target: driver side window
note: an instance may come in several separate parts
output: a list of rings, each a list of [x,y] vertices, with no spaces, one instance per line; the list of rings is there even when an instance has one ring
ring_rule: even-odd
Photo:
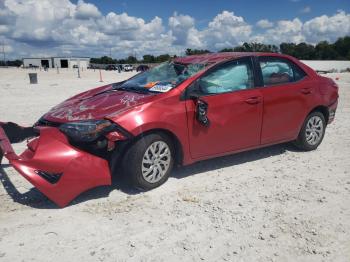
[[[242,90],[252,88],[254,87],[254,79],[252,65],[250,60],[245,59],[243,60],[239,60],[226,64],[211,72],[207,75],[203,77],[199,80],[199,84],[202,94],[217,94],[230,92]]]

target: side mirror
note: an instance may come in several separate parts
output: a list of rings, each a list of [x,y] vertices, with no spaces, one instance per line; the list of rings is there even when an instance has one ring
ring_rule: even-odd
[[[187,90],[186,95],[189,98],[193,100],[196,105],[196,109],[195,114],[196,112],[196,118],[198,122],[206,127],[210,126],[210,121],[207,116],[208,108],[208,103],[200,98],[201,97],[200,86],[198,81],[197,81],[191,85]]]
[[[196,117],[197,121],[206,127],[209,127],[210,123],[210,121],[207,116],[208,108],[208,103],[203,100],[202,100],[199,98],[197,98],[196,103]]]

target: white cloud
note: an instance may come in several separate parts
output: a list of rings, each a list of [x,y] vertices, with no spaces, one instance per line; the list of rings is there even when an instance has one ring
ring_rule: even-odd
[[[15,16],[15,20],[12,26],[12,32],[11,37],[20,41],[26,42],[29,41],[55,41],[54,34],[62,25],[66,19],[70,19],[74,10],[74,5],[67,0],[55,1],[47,1],[49,0],[37,1],[29,0],[24,2],[20,1],[6,0],[4,3],[6,8]]]
[[[147,23],[141,18],[132,17],[125,13],[119,14],[112,12],[102,19],[98,21],[99,29],[106,34],[112,36],[110,37],[115,37],[119,40],[125,40],[129,41],[141,39],[145,40],[150,39],[154,39],[159,36],[163,31],[162,18],[156,17],[148,23]]]
[[[106,17],[101,21],[100,20],[101,30],[102,30],[108,34],[115,35],[122,31],[127,32],[132,32],[138,30],[144,24],[144,20],[140,18],[132,17],[125,13],[120,14],[120,15],[113,12],[109,13],[108,13]]]
[[[237,16],[232,12],[224,11],[219,14],[210,22],[209,21],[208,27],[201,31],[199,30],[193,30],[192,33],[193,34],[192,38],[197,38],[202,48],[208,48],[206,49],[216,50],[231,46],[237,45],[249,40],[250,36],[252,32],[252,26],[246,23],[243,17]],[[189,46],[192,43],[188,43]]]
[[[84,19],[97,18],[101,16],[101,14],[97,7],[94,5],[89,3],[85,3],[83,0],[79,0],[77,4],[76,9],[75,17],[79,19]]]
[[[273,27],[274,23],[269,21],[268,19],[264,19],[260,20],[255,24],[259,27],[263,29],[265,29]]]
[[[15,18],[15,16],[9,9],[5,9],[5,7],[0,4],[0,25],[9,25],[14,22]]]
[[[183,45],[187,44],[190,36],[189,33],[193,33],[195,22],[194,18],[188,15],[179,15],[175,12],[172,17],[169,18],[169,23],[168,21],[169,28],[173,37],[174,37],[174,44],[177,45]]]
[[[5,34],[9,32],[10,30],[9,26],[4,25],[0,25],[0,35],[3,34]]]
[[[278,21],[276,26],[265,31],[264,33],[254,36],[255,39],[265,43],[269,43],[278,44],[282,42],[296,42],[294,43],[307,42],[313,44],[326,40],[326,41],[333,42],[337,40],[337,38],[350,35],[350,14],[345,13],[345,11],[340,10],[332,16],[323,15],[309,20],[303,23],[298,17],[292,20],[284,20]]]
[[[213,43],[215,47],[219,48],[223,48],[224,46],[228,44],[232,45],[236,45],[248,40],[252,32],[252,26],[248,24],[244,21],[243,17],[236,16],[231,12],[225,11],[215,17],[213,21],[209,23],[209,27],[207,35],[207,40]],[[213,35],[213,38],[210,36]]]
[[[308,42],[315,43],[321,40],[334,41],[338,38],[346,35],[350,35],[350,14],[345,13],[345,11],[340,10],[336,15],[330,16],[325,15],[318,17],[312,19],[304,23],[303,32]]]
[[[165,24],[159,16],[147,21],[142,18],[129,15],[125,12],[110,12],[103,15],[96,6],[90,3],[80,0],[75,4],[68,0],[0,0],[0,38],[6,41],[7,45],[11,46],[13,57],[36,55],[43,54],[58,55],[63,54],[95,56],[108,55],[111,48],[114,57],[121,57],[135,53],[141,55],[148,53],[155,54],[169,53],[178,54],[187,48],[197,48],[215,50],[235,46],[244,42],[254,41],[275,44],[283,42],[298,42],[306,41],[310,43],[315,43],[322,40],[334,41],[341,36],[350,35],[350,14],[340,10],[332,16],[323,15],[303,22],[299,17],[289,20],[271,21],[267,19],[262,19],[255,24],[259,29],[258,33],[253,31],[253,25],[249,24],[244,18],[230,11],[223,11],[215,16],[205,25],[201,22],[202,28],[197,28],[195,19],[191,15],[174,13]]]
[[[278,44],[282,42],[290,42],[299,43],[305,41],[305,38],[302,33],[303,24],[299,18],[296,18],[292,20],[282,20],[277,22],[276,26],[272,28],[267,30],[262,34],[256,36],[261,42],[268,43]]]

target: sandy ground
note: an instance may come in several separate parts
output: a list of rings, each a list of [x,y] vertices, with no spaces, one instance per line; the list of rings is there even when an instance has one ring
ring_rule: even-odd
[[[102,187],[85,193],[66,208],[59,209],[34,188],[5,163],[0,170],[0,261],[198,261],[350,261],[350,99],[350,74],[337,74],[329,76],[340,77],[340,102],[334,123],[328,127],[324,141],[317,151],[300,153],[288,144],[279,145],[202,162],[178,169],[164,186],[145,193],[133,191],[117,181],[113,187]],[[100,85],[98,71],[82,72],[82,78],[78,79],[75,72],[63,70],[58,75],[54,69],[49,72],[39,72],[39,85],[29,85],[27,70],[0,69],[0,120],[5,121],[11,120],[30,125],[51,107],[73,94]],[[103,72],[104,83],[114,82],[129,77],[132,73]],[[20,151],[25,146],[16,144],[16,150]]]

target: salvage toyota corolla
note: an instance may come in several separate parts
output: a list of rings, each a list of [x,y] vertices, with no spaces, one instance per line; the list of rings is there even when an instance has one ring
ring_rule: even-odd
[[[210,54],[176,58],[137,75],[123,82],[103,86],[77,95],[56,106],[38,120],[34,127],[24,128],[12,123],[0,123],[0,146],[2,153],[0,157],[5,156],[16,170],[56,204],[63,207],[84,191],[100,185],[111,185],[111,176],[121,170],[133,186],[146,190],[154,188],[164,183],[175,165],[187,165],[197,161],[279,143],[291,141],[299,148],[307,151],[316,149],[324,137],[326,126],[333,121],[338,102],[338,86],[330,79],[318,75],[310,68],[292,57],[277,54],[263,53],[214,53]],[[11,144],[28,139],[28,147],[20,156],[14,152]]]

